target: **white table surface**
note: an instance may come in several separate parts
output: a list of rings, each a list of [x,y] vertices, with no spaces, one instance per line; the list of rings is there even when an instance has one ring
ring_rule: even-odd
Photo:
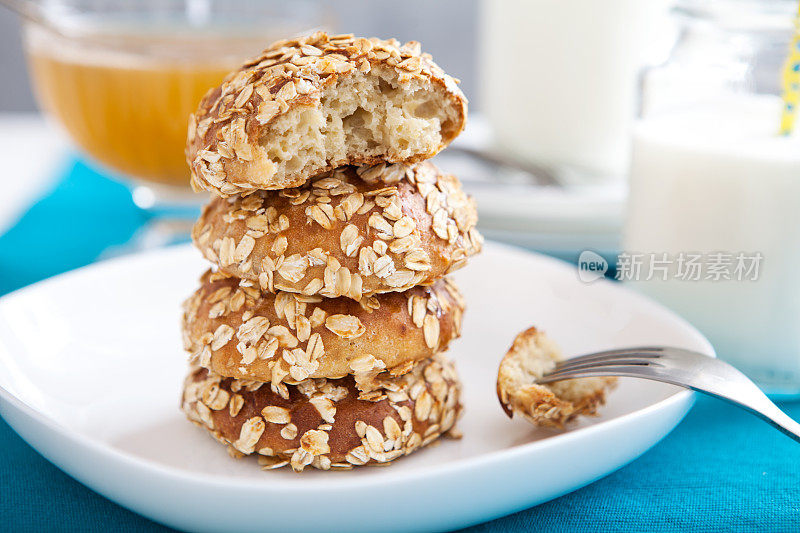
[[[0,234],[5,233],[32,204],[54,184],[59,175],[60,167],[65,164],[69,156],[69,145],[63,134],[52,123],[48,123],[40,114],[0,114],[0,158],[3,162],[3,192],[0,196]]]

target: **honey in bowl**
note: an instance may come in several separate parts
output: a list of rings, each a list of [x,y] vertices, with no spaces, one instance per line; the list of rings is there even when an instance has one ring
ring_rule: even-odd
[[[188,187],[188,171],[184,156],[188,118],[208,89],[215,86],[245,58],[257,52],[264,44],[264,35],[254,38],[158,32],[125,29],[100,33],[83,33],[78,37],[66,37],[36,25],[26,29],[26,42],[30,68],[42,107],[59,120],[76,144],[93,159],[116,173],[164,185]]]

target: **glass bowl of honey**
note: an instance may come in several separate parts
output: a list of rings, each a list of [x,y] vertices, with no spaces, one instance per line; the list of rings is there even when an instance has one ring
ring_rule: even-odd
[[[205,92],[219,84],[228,72],[275,40],[330,26],[329,16],[321,4],[309,1],[185,0],[44,0],[25,2],[24,40],[31,75],[40,106],[58,121],[84,157],[107,176],[129,182],[136,205],[162,217],[197,208],[206,198],[190,192],[184,149],[189,115],[194,111]]]

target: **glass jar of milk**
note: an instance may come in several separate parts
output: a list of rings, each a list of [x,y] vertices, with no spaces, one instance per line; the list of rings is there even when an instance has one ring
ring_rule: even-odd
[[[780,134],[785,105],[781,95],[798,87],[800,70],[786,69],[790,51],[800,56],[800,37],[796,35],[797,0],[696,0],[679,2],[674,13],[680,30],[670,61],[643,74],[642,115],[634,130],[629,209],[623,240],[619,277],[680,313],[707,335],[721,358],[734,364],[772,394],[800,395],[800,134]]]

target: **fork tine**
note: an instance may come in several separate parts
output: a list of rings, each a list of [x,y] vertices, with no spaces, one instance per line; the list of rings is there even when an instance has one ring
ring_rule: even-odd
[[[645,347],[643,348],[612,350],[604,351],[567,359],[560,361],[555,365],[557,369],[567,368],[586,363],[595,362],[599,362],[616,359],[657,359],[664,355],[662,351],[651,350],[650,348]]]
[[[577,371],[599,367],[626,365],[637,366],[665,366],[658,362],[658,358],[650,358],[635,356],[611,357],[599,360],[579,362],[569,365],[559,366],[558,364],[549,374],[554,374],[573,371]]]
[[[615,359],[617,358],[592,362],[587,362],[575,365],[568,368],[557,368],[544,375],[551,376],[558,376],[575,372],[590,371],[596,368],[605,368],[612,367],[616,368],[639,367],[647,367],[652,369],[656,367],[664,368],[664,365],[653,359]]]
[[[617,349],[612,349],[588,354],[582,356],[569,358],[561,362],[564,363],[578,362],[599,359],[612,355],[618,355],[635,354],[643,356],[646,354],[655,357],[660,357],[664,351],[664,347],[650,346],[644,346],[642,347],[636,347]]]
[[[660,355],[647,353],[631,352],[633,353],[621,354],[613,353],[606,355],[588,358],[577,358],[564,360],[557,363],[553,371],[558,371],[591,365],[612,362],[618,362],[622,363],[629,362],[635,363],[636,362],[655,361],[661,357]]]
[[[552,382],[578,378],[612,376],[644,378],[681,385],[681,383],[670,381],[662,374],[654,374],[650,365],[633,365],[624,364],[620,365],[590,367],[592,369],[574,370],[546,374],[535,382],[541,384],[552,383]]]

